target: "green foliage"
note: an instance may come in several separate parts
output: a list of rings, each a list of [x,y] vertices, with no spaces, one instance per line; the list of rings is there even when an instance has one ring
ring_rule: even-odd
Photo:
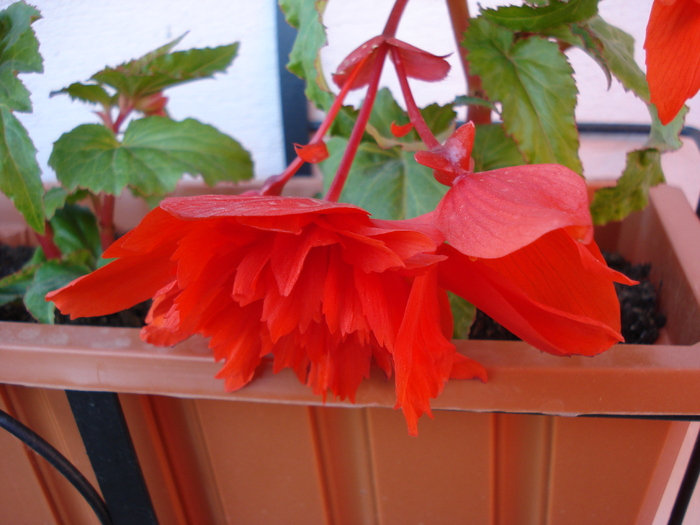
[[[58,179],[69,192],[79,188],[86,188],[95,193],[103,192],[117,196],[127,186],[143,195],[161,195],[172,190],[183,174],[201,174],[206,182],[211,185],[223,180],[235,181],[252,177],[252,161],[249,155],[238,142],[209,125],[203,124],[193,119],[177,122],[165,117],[148,117],[130,122],[121,142],[106,127],[95,124],[84,124],[61,136],[55,145],[48,163],[55,169]]]
[[[367,210],[377,219],[402,219],[414,217],[432,211],[448,188],[438,183],[434,178],[432,170],[415,162],[412,152],[404,151],[399,147],[384,149],[370,142],[364,142],[360,146],[340,199],[344,202],[353,203]],[[329,158],[320,165],[328,188],[347,146],[347,140],[336,136],[328,142]]]
[[[513,137],[528,163],[555,163],[562,164],[581,174],[582,168],[578,155],[579,140],[574,115],[577,92],[571,67],[556,43],[537,37],[525,38],[517,40],[513,32],[481,17],[473,19],[463,44],[468,48],[472,71],[481,77],[484,89],[492,101],[500,101],[503,107],[502,116],[507,133]]]
[[[477,125],[474,144],[472,152],[472,157],[475,162],[474,172],[479,172],[520,165],[524,164],[525,162],[514,140],[505,133],[502,124],[494,124]]]
[[[279,0],[279,4],[285,15],[287,22],[298,30],[297,36],[287,65],[289,71],[306,81],[305,96],[319,108],[328,109],[332,102],[333,98],[324,79],[320,64],[319,51],[327,42],[325,31],[321,18],[328,0]]]
[[[558,0],[552,0],[548,5],[537,7],[527,5],[519,6],[505,6],[494,9],[486,9],[481,11],[481,15],[491,22],[515,31],[538,32],[563,25],[585,21],[596,15],[598,0],[570,0],[566,2]]]
[[[11,199],[17,209],[24,217],[28,225],[40,234],[44,232],[43,189],[41,181],[41,171],[36,160],[36,150],[26,130],[12,112],[31,112],[32,108],[28,90],[17,77],[17,73],[43,73],[43,62],[38,50],[38,41],[30,25],[41,16],[36,9],[21,2],[16,2],[0,13],[0,190]]]
[[[596,192],[594,200],[591,206],[591,211],[595,224],[603,224],[615,220],[620,220],[633,212],[641,210],[648,204],[648,192],[651,187],[665,181],[661,167],[660,151],[653,149],[644,149],[628,152],[627,157],[626,167],[616,186],[612,188],[604,188]]]
[[[238,43],[213,48],[195,49],[170,53],[149,54],[139,59],[134,60],[113,68],[106,68],[92,76],[92,80],[110,86],[120,93],[133,98],[149,95],[177,85],[199,79],[212,77],[216,72],[224,72],[231,64],[237,53]]]
[[[68,284],[72,281],[90,272],[91,268],[87,265],[60,261],[47,261],[36,270],[32,282],[28,287],[24,296],[24,302],[27,309],[40,323],[54,324],[55,305],[51,302],[44,299],[46,294]]]
[[[229,67],[237,53],[238,44],[173,52],[181,37],[141,57],[113,68],[108,67],[92,76],[89,82],[77,82],[51,95],[65,94],[76,100],[103,107],[99,113],[104,125],[84,124],[63,135],[55,144],[49,161],[62,185],[44,192],[34,146],[25,129],[14,115],[14,111],[32,111],[29,92],[19,79],[17,73],[42,72],[43,65],[31,23],[39,17],[39,11],[19,1],[0,13],[0,189],[10,197],[29,225],[42,234],[47,253],[57,251],[61,256],[47,260],[42,249],[23,269],[0,281],[0,304],[23,297],[27,308],[40,322],[53,323],[54,305],[44,300],[45,294],[100,266],[104,240],[93,212],[75,203],[87,199],[99,208],[105,204],[105,195],[117,195],[127,187],[147,200],[153,200],[172,190],[183,174],[201,175],[210,186],[220,181],[236,181],[252,177],[252,157],[238,142],[209,125],[190,119],[178,122],[165,117],[148,116],[130,121],[124,134],[119,128],[135,108],[146,115],[165,114],[166,99],[158,94],[164,89],[202,78],[209,78]],[[115,119],[112,113],[115,108],[119,112]],[[46,220],[52,227],[45,231]]]
[[[609,24],[599,17],[595,17],[587,25],[593,36],[600,42],[601,54],[609,71],[617,78],[626,90],[631,91],[644,101],[649,101],[649,91],[644,73],[637,64],[634,58],[634,39],[627,33]]]
[[[118,102],[115,96],[111,96],[103,86],[96,84],[87,84],[76,82],[60,90],[52,92],[50,96],[55,96],[61,94],[68,94],[73,101],[77,100],[91,104],[100,104],[106,108],[116,105]]]
[[[461,297],[448,291],[448,296],[453,316],[453,339],[468,339],[470,330],[476,316],[476,307]]]

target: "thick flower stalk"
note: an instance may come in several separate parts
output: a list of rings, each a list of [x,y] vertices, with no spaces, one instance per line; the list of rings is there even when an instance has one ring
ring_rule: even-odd
[[[461,378],[487,378],[482,366],[458,354],[450,340],[452,329],[447,293],[439,287],[437,265],[447,257],[436,253],[443,239],[435,228],[396,221],[374,221],[359,207],[304,198],[240,196],[207,196],[166,200],[104,254],[115,261],[47,296],[61,311],[74,317],[102,315],[122,310],[147,299],[154,298],[141,338],[155,345],[171,346],[196,333],[209,338],[214,357],[225,362],[217,377],[224,379],[226,390],[237,390],[250,382],[264,355],[273,355],[275,373],[288,366],[318,394],[354,399],[359,383],[368,375],[373,361],[388,375],[396,375],[397,406],[402,408],[412,434],[417,433],[417,417],[430,412],[429,399],[437,396],[452,373]]]
[[[652,103],[656,105],[661,122],[666,125],[675,117],[687,99],[693,97],[700,88],[700,0],[655,0],[652,7],[645,40],[647,75]]]

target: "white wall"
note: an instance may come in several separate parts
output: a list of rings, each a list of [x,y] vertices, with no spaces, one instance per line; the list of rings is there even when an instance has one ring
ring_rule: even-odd
[[[46,164],[53,142],[64,132],[83,122],[96,120],[88,107],[64,97],[47,98],[50,92],[83,80],[106,65],[113,66],[141,55],[188,31],[188,35],[177,49],[226,44],[235,41],[241,41],[240,54],[227,74],[169,90],[171,114],[178,119],[191,116],[213,125],[237,138],[253,152],[258,177],[265,177],[283,170],[284,157],[282,149],[275,35],[275,0],[97,0],[34,0],[44,17],[34,24],[45,61],[45,74],[22,76],[33,94],[34,114],[21,117],[37,145],[47,180],[54,176]],[[432,84],[414,82],[418,103],[446,102],[464,90],[464,80],[456,58],[444,0],[411,0],[396,36],[436,54],[452,53],[453,72],[437,94]],[[649,119],[644,105],[614,82],[609,92],[603,73],[594,62],[578,50],[571,50],[569,57],[577,73],[580,94],[576,117],[582,122],[615,122],[646,123]],[[323,65],[331,73],[345,55],[365,40],[380,32],[394,0],[331,0],[326,11],[331,47],[322,52]],[[635,36],[638,42],[637,59],[643,65],[644,54],[641,45],[652,0],[605,0],[599,5],[604,18]],[[697,96],[690,104],[695,110],[690,113],[687,123],[700,128],[700,100]],[[499,4],[494,0],[479,0],[483,7]],[[0,0],[0,8],[10,4],[9,0]],[[476,1],[469,0],[471,9],[476,12]],[[385,81],[392,85],[389,73]]]

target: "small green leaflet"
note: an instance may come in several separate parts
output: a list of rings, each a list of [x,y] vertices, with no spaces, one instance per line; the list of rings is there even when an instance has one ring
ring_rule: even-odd
[[[294,45],[289,57],[287,68],[292,73],[306,81],[306,87],[305,92],[307,99],[314,103],[318,108],[326,110],[330,107],[333,97],[326,83],[321,69],[319,53],[321,48],[327,44],[326,34],[321,18],[328,0],[279,0],[279,4],[289,24],[298,30]]]
[[[527,5],[519,6],[503,6],[496,9],[483,9],[480,14],[491,22],[502,26],[514,31],[537,32],[563,25],[585,21],[596,15],[597,11],[598,0],[571,0],[567,2],[556,0],[552,0],[547,6],[535,7]]]
[[[620,220],[633,212],[643,209],[648,203],[648,193],[650,188],[665,181],[661,167],[660,152],[655,149],[645,149],[628,152],[626,167],[616,186],[612,188],[604,188],[597,191],[591,206],[591,213],[593,217],[594,224],[604,224],[611,221]]]
[[[370,212],[375,219],[405,219],[424,214],[434,209],[448,188],[440,184],[434,179],[433,170],[417,163],[413,158],[413,153],[404,151],[397,147],[389,149],[381,149],[375,144],[365,141],[359,148],[341,196],[341,201],[358,205]],[[329,158],[319,165],[323,173],[326,187],[330,185],[347,145],[347,140],[339,137],[335,137],[328,141]]]
[[[179,122],[163,117],[149,117],[130,122],[121,144],[110,130],[103,126],[95,124],[82,125],[61,136],[54,146],[49,163],[56,172],[58,180],[71,192],[78,188],[85,188],[95,193],[104,192],[117,196],[127,186],[144,195],[161,195],[173,190],[183,174],[201,174],[207,184],[212,185],[220,181],[237,181],[251,178],[253,173],[251,156],[238,142],[209,125],[190,119]]]
[[[583,171],[578,155],[579,140],[574,115],[577,91],[571,67],[555,43],[536,36],[516,41],[513,32],[479,17],[473,20],[466,34],[465,45],[469,50],[472,70],[482,78],[483,86],[491,101],[500,101],[503,107],[502,116],[506,132],[513,137],[528,163],[558,163],[566,166],[579,173]]]
[[[95,84],[87,84],[76,82],[65,88],[50,93],[50,97],[62,94],[67,94],[73,100],[79,100],[86,103],[93,104],[100,104],[106,108],[108,108],[118,102],[108,93],[101,85]]]

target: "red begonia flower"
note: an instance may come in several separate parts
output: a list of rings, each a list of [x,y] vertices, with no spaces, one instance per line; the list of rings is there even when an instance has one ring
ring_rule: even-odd
[[[676,115],[682,107],[686,100],[694,96],[700,88],[700,0],[654,0],[647,28],[645,44],[646,55],[647,75],[652,103],[657,107],[659,118],[663,124],[668,124]]]
[[[429,399],[439,394],[454,367],[454,376],[487,378],[482,366],[456,353],[451,337],[451,318],[446,292],[437,286],[437,264],[446,257],[436,253],[444,238],[433,227],[408,222],[371,220],[367,212],[355,206],[304,198],[278,197],[205,196],[167,199],[145,217],[141,224],[110,247],[104,255],[117,260],[47,296],[62,311],[74,317],[100,315],[118,311],[150,298],[154,300],[141,336],[155,345],[172,345],[196,333],[209,338],[214,357],[225,362],[217,377],[224,378],[227,391],[247,385],[264,355],[273,354],[275,372],[288,366],[319,395],[330,391],[336,396],[353,400],[360,381],[367,376],[373,359],[387,374],[396,373],[397,406],[403,409],[411,434],[417,434],[417,418],[429,411]]]
[[[426,81],[438,81],[444,79],[451,67],[444,57],[437,56],[392,37],[387,37],[380,35],[369,40],[357,48],[345,58],[333,75],[333,80],[339,87],[343,86],[355,68],[362,67],[352,82],[350,89],[356,89],[368,84],[374,65],[379,49],[384,46],[396,48],[400,54],[406,73],[408,77]]]
[[[582,354],[595,355],[621,340],[619,305],[613,283],[635,284],[624,276],[608,268],[592,238],[593,231],[585,181],[568,168],[557,165],[526,165],[473,174],[470,156],[474,138],[474,126],[470,123],[461,127],[443,145],[416,154],[416,161],[433,168],[437,179],[451,186],[434,211],[417,219],[439,228],[448,243],[439,252],[449,256],[439,265],[440,285],[467,299],[519,337],[540,349],[558,355]]]

